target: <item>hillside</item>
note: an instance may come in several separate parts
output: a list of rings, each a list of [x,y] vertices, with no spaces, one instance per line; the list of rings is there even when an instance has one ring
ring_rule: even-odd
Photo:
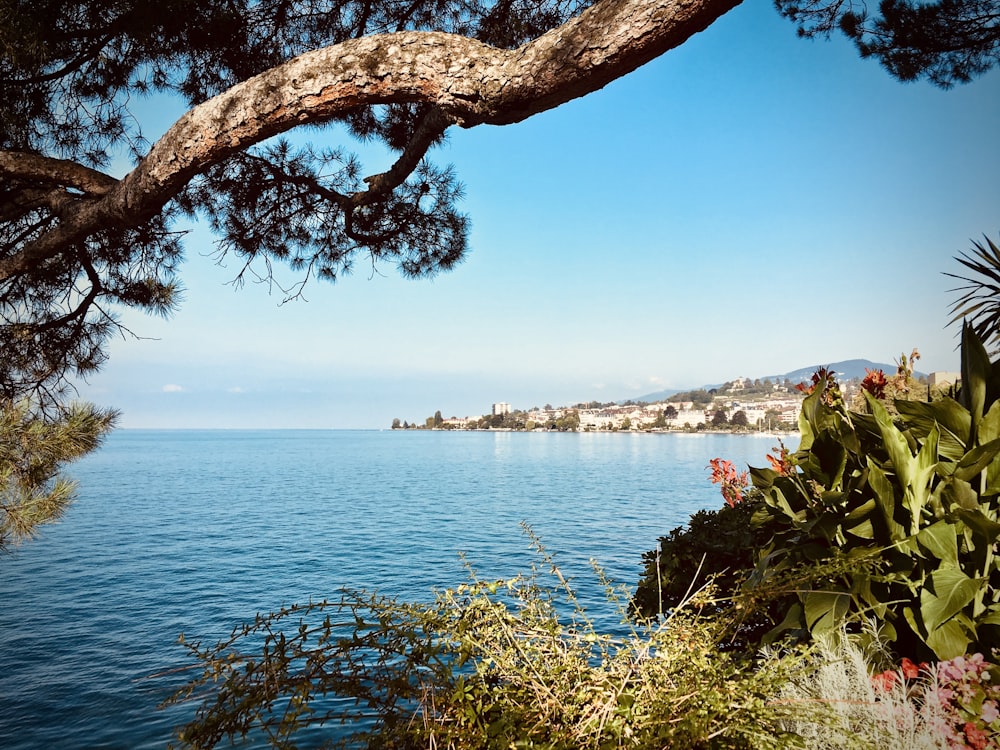
[[[879,363],[864,359],[853,359],[837,362],[820,364],[801,368],[779,375],[760,376],[761,380],[767,379],[773,382],[783,382],[787,379],[793,383],[807,382],[818,369],[825,367],[835,372],[839,380],[863,379],[866,374],[866,369],[881,369],[888,374],[895,373],[898,367],[894,364]],[[675,388],[655,392],[631,399],[632,401],[650,403],[662,401],[679,392],[692,389]],[[720,384],[697,386],[706,389],[718,388]],[[915,377],[923,377],[923,373],[915,372]]]
[[[894,374],[897,370],[897,365],[873,362],[865,359],[853,359],[829,364],[820,364],[798,369],[779,376],[767,376],[773,381],[780,378],[781,380],[788,379],[795,383],[809,380],[814,372],[822,367],[826,367],[835,372],[839,380],[863,379],[868,369],[872,370],[881,369],[887,374]],[[919,378],[926,374],[915,371],[914,376]]]

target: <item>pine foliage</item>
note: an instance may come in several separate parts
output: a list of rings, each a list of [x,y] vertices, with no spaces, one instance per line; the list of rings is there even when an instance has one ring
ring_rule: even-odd
[[[966,83],[1000,63],[1000,3],[996,0],[939,0],[935,3],[916,0],[880,0],[876,12],[866,4],[845,0],[774,0],[778,11],[797,24],[800,35],[808,37],[825,36],[839,30],[854,42],[861,56],[878,60],[890,74],[902,81],[912,81],[924,78],[942,88],[949,88],[958,83]]]
[[[69,252],[0,279],[0,396],[14,401],[25,395],[52,404],[67,397],[67,381],[92,373],[104,364],[109,336],[132,333],[120,324],[119,310],[132,308],[168,316],[180,301],[181,217],[206,216],[219,239],[218,256],[235,259],[238,281],[261,278],[295,298],[310,279],[334,280],[351,271],[360,258],[367,266],[396,265],[405,276],[424,276],[455,267],[467,251],[468,219],[456,208],[463,190],[453,171],[425,159],[427,149],[442,141],[446,124],[436,109],[412,104],[389,104],[352,109],[326,126],[333,136],[380,144],[399,160],[389,172],[364,179],[359,158],[342,150],[292,146],[277,140],[234,154],[230,160],[196,177],[158,212],[127,228],[108,227],[79,240]],[[29,179],[22,170],[0,182],[0,263],[60,224],[61,207],[102,196],[116,181],[101,171],[123,156],[141,160],[150,147],[139,116],[142,99],[155,94],[194,105],[305,52],[373,34],[412,30],[439,30],[471,37],[497,47],[514,47],[569,19],[588,4],[586,0],[517,0],[513,2],[421,0],[411,3],[345,0],[236,0],[232,2],[165,0],[156,4],[102,0],[0,0],[0,153],[22,161],[34,154],[64,160],[56,172]],[[295,274],[291,283],[274,277],[275,265],[289,266]]]
[[[57,520],[74,499],[75,483],[59,474],[62,465],[85,455],[96,449],[113,426],[117,418],[117,412],[98,409],[91,404],[74,403],[55,417],[38,413],[27,400],[16,403],[0,401],[0,551],[35,536],[40,525]]]

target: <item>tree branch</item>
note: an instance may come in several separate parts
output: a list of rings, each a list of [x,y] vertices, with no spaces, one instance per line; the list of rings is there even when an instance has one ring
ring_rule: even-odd
[[[417,166],[428,150],[444,133],[450,123],[447,117],[440,108],[434,107],[421,121],[401,155],[388,171],[364,178],[369,187],[367,190],[354,194],[351,199],[351,207],[359,207],[374,203],[404,182]]]
[[[104,173],[68,160],[57,159],[26,152],[0,151],[0,176],[10,179],[24,179],[32,182],[70,187],[92,196],[104,196],[117,186],[119,181]]]
[[[511,124],[599,89],[687,40],[738,4],[740,0],[602,0],[565,24],[514,50],[499,50],[465,37],[438,32],[403,32],[356,39],[307,53],[240,84],[190,110],[168,130],[133,171],[109,189],[99,200],[82,202],[54,228],[0,262],[0,280],[24,271],[43,259],[56,256],[100,228],[136,226],[160,211],[196,174],[257,142],[302,124],[319,124],[357,106],[393,103],[427,103],[439,109],[446,121],[468,127],[483,124]]]
[[[51,205],[53,201],[52,190],[36,188],[19,187],[0,194],[0,223],[11,223],[20,219],[33,210],[45,206]]]

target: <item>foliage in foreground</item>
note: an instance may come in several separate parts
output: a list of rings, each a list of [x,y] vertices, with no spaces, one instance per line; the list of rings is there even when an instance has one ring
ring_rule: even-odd
[[[701,604],[698,611],[702,616],[717,616],[731,612],[737,603],[730,594],[737,593],[754,565],[753,551],[763,545],[767,537],[750,523],[760,504],[749,499],[744,502],[728,504],[716,510],[701,510],[692,515],[686,526],[676,528],[661,539],[657,548],[643,554],[645,572],[637,587],[631,605],[633,616],[658,618],[682,605],[694,587],[699,587],[709,580],[723,596]],[[740,620],[739,637],[725,644],[727,648],[748,648],[752,652],[775,623],[774,602],[750,612],[743,612]]]
[[[201,664],[202,674],[182,688],[169,702],[198,701],[196,718],[177,732],[180,746],[211,749],[221,743],[262,740],[273,747],[466,748],[771,748],[924,750],[1000,747],[1000,668],[978,654],[919,666],[905,658],[897,669],[875,623],[867,620],[862,635],[849,635],[844,629],[818,637],[809,649],[766,649],[751,659],[743,651],[726,648],[740,619],[712,599],[712,585],[684,599],[660,624],[632,625],[617,637],[601,634],[577,602],[571,587],[535,540],[548,575],[536,565],[528,575],[488,582],[471,575],[470,582],[442,592],[429,604],[407,604],[373,595],[345,592],[339,600],[293,606],[257,618],[213,646],[185,645]],[[605,581],[609,601],[624,615],[623,596]],[[749,597],[736,605],[754,606]]]
[[[744,491],[734,477],[723,477],[723,492],[746,492],[747,513],[752,513],[752,544],[717,561],[733,567],[723,580],[730,590],[750,595],[758,587],[773,589],[776,579],[798,581],[783,600],[769,599],[774,628],[759,640],[766,643],[784,636],[822,635],[839,629],[847,617],[874,616],[899,657],[948,659],[1000,643],[1000,563],[995,550],[1000,537],[1000,365],[992,364],[978,337],[968,325],[963,332],[962,387],[957,399],[947,396],[929,403],[894,398],[895,417],[882,404],[881,378],[866,378],[868,413],[847,409],[831,373],[820,373],[802,407],[799,423],[802,437],[797,451],[770,458],[771,468],[750,469],[754,488]],[[689,558],[701,551],[713,554],[715,534],[731,534],[731,509],[713,514],[703,524],[661,539],[658,565],[651,554],[646,555],[647,571],[636,600],[647,608],[658,589],[668,598],[676,594],[679,572],[664,564],[684,542]]]
[[[661,748],[665,747],[1000,748],[1000,667],[973,651],[996,645],[1000,628],[1000,565],[995,557],[1000,536],[1000,364],[993,364],[971,326],[964,326],[961,393],[925,403],[894,397],[892,412],[881,401],[894,393],[882,372],[866,378],[865,410],[848,409],[831,374],[819,372],[802,408],[800,449],[770,457],[771,469],[753,469],[753,489],[728,461],[713,460],[713,480],[722,485],[726,508],[697,515],[646,556],[647,572],[634,601],[607,587],[621,614],[649,613],[619,638],[599,633],[554,564],[534,540],[555,581],[543,586],[539,570],[505,581],[472,581],[438,594],[432,604],[413,604],[348,592],[338,601],[295,606],[257,618],[214,646],[189,645],[203,672],[171,699],[200,701],[195,719],[177,733],[183,745],[202,748],[250,737],[287,749],[308,733],[310,744],[406,748]],[[788,636],[811,640],[810,648],[756,652],[756,646]],[[713,581],[695,593],[694,570]],[[913,662],[926,654],[937,663]]]
[[[40,413],[27,400],[15,403],[0,399],[0,550],[34,536],[41,525],[58,519],[73,500],[76,483],[58,474],[62,466],[95,450],[114,426],[118,412],[99,409],[91,404],[75,403],[55,415]]]
[[[800,591],[782,627],[805,628],[815,634],[838,628],[847,612],[870,613],[883,625],[885,635],[902,657],[949,659],[1000,642],[1000,566],[994,550],[1000,535],[1000,370],[992,365],[977,335],[966,325],[962,349],[962,388],[958,400],[947,397],[932,402],[894,401],[899,413],[893,420],[875,393],[867,396],[870,414],[848,412],[831,383],[818,388],[804,401],[800,422],[802,441],[790,464],[750,472],[764,502],[763,514],[756,522],[772,530],[772,539],[759,551],[755,581],[785,568],[801,566],[837,554],[860,559],[877,551],[879,567],[871,572],[862,569],[825,583],[821,590]]]
[[[718,647],[728,636],[727,618],[703,619],[692,615],[705,591],[672,612],[660,626],[630,626],[620,638],[599,633],[551,559],[539,548],[542,560],[552,568],[550,578],[534,567],[531,574],[504,581],[482,581],[473,574],[469,583],[439,593],[431,604],[403,604],[391,599],[346,592],[339,601],[312,603],[261,616],[214,646],[187,645],[203,666],[202,673],[171,700],[200,700],[197,717],[177,734],[182,745],[203,748],[249,736],[266,738],[274,747],[292,747],[300,734],[321,724],[344,746],[505,748],[516,747],[576,748],[751,747],[797,746],[783,726],[794,714],[806,722],[816,707],[771,700],[799,669],[800,658],[793,654],[754,665]],[[608,584],[609,599],[625,617],[625,600]]]

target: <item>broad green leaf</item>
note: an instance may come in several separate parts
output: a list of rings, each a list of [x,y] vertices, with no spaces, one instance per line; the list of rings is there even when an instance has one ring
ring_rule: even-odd
[[[966,654],[971,640],[963,627],[955,620],[950,620],[938,628],[930,632],[926,640],[927,644],[934,652],[938,659],[947,660]]]
[[[857,435],[863,435],[866,444],[873,440],[878,440],[880,436],[879,428],[873,415],[857,412],[851,412],[851,418]],[[861,453],[862,450],[860,446],[851,449],[856,453]]]
[[[938,560],[958,569],[958,549],[956,528],[953,524],[946,521],[939,521],[919,531],[917,535],[917,541]]]
[[[939,426],[940,433],[938,450],[939,458],[939,470],[942,474],[946,474],[948,467],[954,466],[964,455],[967,449],[967,443],[948,430]]]
[[[978,508],[969,510],[970,509],[960,508],[955,510],[955,515],[962,520],[969,529],[976,535],[982,537],[987,544],[991,544],[1000,542],[1000,523],[992,520],[982,513]]]
[[[835,508],[832,512],[828,510],[800,527],[809,537],[815,539],[820,538],[826,541],[820,545],[820,557],[814,559],[822,559],[828,556],[830,547],[843,547],[842,518]]]
[[[908,486],[914,471],[912,464],[914,459],[904,436],[894,425],[891,417],[881,403],[865,391],[865,396],[874,417],[895,473],[899,477],[900,485],[904,488]]]
[[[993,496],[1000,495],[1000,461],[994,461],[987,466],[986,473],[987,480],[984,494]]]
[[[869,517],[876,507],[876,500],[872,498],[851,511],[844,519],[845,525],[849,526],[850,522]]]
[[[809,451],[818,429],[817,425],[818,411],[821,406],[821,393],[818,389],[812,393],[806,396],[802,403],[798,420],[800,434],[799,451]]]
[[[751,519],[751,528],[758,528],[763,525],[765,525],[771,520],[772,516],[765,508],[759,508],[753,512]]]
[[[896,521],[894,517],[896,505],[893,486],[882,470],[874,461],[872,457],[868,455],[867,459],[869,468],[869,483],[875,493],[876,502],[888,527],[891,542],[897,542],[907,537],[906,529]]]
[[[963,508],[971,510],[979,508],[979,497],[968,482],[956,479],[951,479],[945,483],[941,493],[941,498],[947,512],[953,512],[959,508]]]
[[[938,460],[938,446],[939,432],[936,425],[927,436],[913,463],[914,473],[909,479],[910,483],[909,489],[913,498],[913,512],[918,520],[930,496],[936,467]],[[910,532],[915,534],[917,526],[913,525]]]
[[[847,514],[842,521],[842,527],[845,532],[864,539],[874,539],[874,528],[871,519],[872,514],[876,511],[877,505],[875,497],[870,499]]]
[[[820,481],[827,490],[837,490],[841,486],[843,475],[847,461],[847,452],[839,436],[828,431],[823,431],[812,444],[811,453],[816,460],[820,476],[811,476],[815,480]]]
[[[814,541],[807,541],[796,546],[796,553],[806,560],[813,561],[820,561],[827,560],[830,555],[830,550],[829,546],[823,543],[818,543]]]
[[[980,434],[981,440],[991,441],[1000,438],[1000,401],[996,401],[990,408],[980,427]],[[1000,494],[1000,460],[994,460],[987,467],[987,484],[985,494],[993,495]]]
[[[929,635],[972,602],[979,589],[986,583],[986,579],[971,579],[956,567],[942,567],[931,574],[920,595],[921,618]]]
[[[977,447],[965,454],[959,462],[953,475],[960,479],[970,482],[992,463],[1000,452],[1000,438]]]
[[[836,512],[843,504],[846,497],[846,493],[839,491],[825,491],[820,494],[820,499],[827,512]]]
[[[947,486],[953,481],[950,477],[943,481],[938,483],[931,495],[929,502],[933,517],[937,519],[942,519],[945,515],[944,504],[942,500],[942,496]]]
[[[916,540],[916,535],[911,536],[907,536],[897,544],[897,548],[904,553],[907,557],[911,557],[915,554],[922,557],[923,554]]]
[[[916,615],[912,607],[908,605],[904,605],[902,608],[904,618],[909,625],[912,631],[920,636],[921,638],[925,638],[925,630],[921,623],[918,622]]]
[[[910,427],[923,439],[936,424],[941,432],[941,452],[947,458],[956,461],[965,453],[969,438],[971,418],[967,409],[949,396],[929,402],[896,400],[895,405],[905,423]]]
[[[815,635],[831,632],[839,628],[842,621],[848,610],[850,602],[850,596],[844,592],[810,591],[804,595],[804,609],[807,628]]]
[[[786,631],[799,629],[803,626],[802,619],[803,614],[801,604],[795,601],[790,607],[783,620],[765,635],[762,640],[765,645],[773,643],[782,637]]]
[[[971,326],[966,323],[963,327],[962,340],[961,372],[962,384],[962,399],[971,416],[970,444],[975,444],[978,432],[978,425],[984,416],[987,385],[991,372],[991,366],[987,352]]]
[[[875,534],[875,529],[869,517],[852,526],[844,526],[845,532],[862,539],[870,540],[874,540]]]
[[[793,524],[797,525],[801,524],[805,517],[805,511],[795,511],[790,505],[783,492],[778,487],[772,487],[771,492],[765,496],[765,500],[770,500],[769,504],[788,518]]]
[[[873,614],[882,621],[885,617],[888,604],[882,601],[872,590],[872,580],[870,576],[859,573],[851,576],[851,592],[857,600],[861,602],[869,608]]]
[[[779,476],[777,472],[769,468],[756,468],[751,466],[749,469],[750,477],[754,487],[761,489],[769,488]]]
[[[980,443],[986,443],[1000,439],[1000,401],[996,401],[990,406],[979,427],[979,437]]]
[[[866,392],[865,395],[874,416],[894,470],[904,493],[904,500],[910,512],[909,531],[910,535],[917,534],[922,510],[929,498],[931,478],[937,461],[938,432],[936,427],[932,428],[917,456],[913,456],[904,437],[893,423],[891,418],[881,403]]]

